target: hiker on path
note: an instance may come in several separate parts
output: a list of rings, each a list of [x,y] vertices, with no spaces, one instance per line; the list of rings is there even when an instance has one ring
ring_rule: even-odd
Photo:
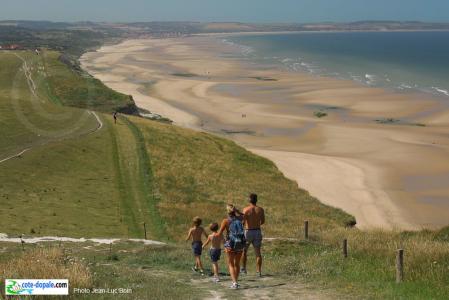
[[[243,209],[243,213],[245,229],[246,246],[243,253],[242,266],[241,273],[246,275],[247,271],[246,269],[247,263],[247,253],[250,245],[252,244],[254,248],[256,256],[256,271],[258,276],[261,276],[262,259],[261,250],[263,236],[262,235],[261,227],[265,222],[265,217],[264,208],[257,206],[257,194],[251,194],[249,198],[249,205]]]
[[[218,233],[219,228],[220,228],[218,224],[216,223],[212,223],[209,227],[209,228],[212,232],[208,237],[206,241],[203,246],[203,250],[210,242],[211,246],[209,252],[210,257],[212,264],[214,276],[213,281],[216,283],[220,282],[219,276],[219,272],[218,261],[220,260],[221,254],[221,246],[224,240],[223,235]]]
[[[114,120],[114,124],[118,123],[117,122],[118,113],[116,112],[114,112],[113,115]]]
[[[245,240],[243,224],[243,219],[242,215],[232,204],[228,204],[227,209],[228,217],[223,220],[218,234],[223,234],[226,230],[226,240],[224,245],[227,256],[227,261],[230,274],[232,281],[231,289],[235,289],[239,288],[238,280],[240,271],[240,262],[245,246]]]
[[[208,237],[203,227],[201,227],[202,219],[196,216],[193,220],[193,227],[189,231],[185,241],[192,239],[192,250],[195,260],[195,265],[191,268],[195,272],[199,271],[201,275],[205,275],[204,274],[203,266],[201,261],[202,249],[202,236],[204,235],[207,240]]]

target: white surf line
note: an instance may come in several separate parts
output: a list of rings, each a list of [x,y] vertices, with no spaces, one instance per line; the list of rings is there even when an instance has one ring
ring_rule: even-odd
[[[167,245],[164,243],[159,241],[140,239],[117,239],[95,238],[88,238],[90,239],[83,238],[79,238],[61,237],[53,236],[33,237],[27,238],[13,237],[9,237],[5,234],[0,234],[0,242],[19,243],[31,244],[35,244],[45,242],[68,242],[79,243],[92,242],[98,244],[113,244],[117,242],[124,242],[129,241],[131,242],[142,243],[145,245]]]

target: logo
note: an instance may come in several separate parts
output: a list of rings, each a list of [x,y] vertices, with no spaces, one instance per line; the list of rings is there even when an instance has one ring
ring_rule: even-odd
[[[13,280],[6,280],[5,283],[5,291],[6,295],[19,295],[27,293],[31,295],[32,293],[32,289],[27,289],[23,288],[19,285],[17,281]]]
[[[69,295],[69,285],[67,279],[5,279],[5,294],[8,295]]]

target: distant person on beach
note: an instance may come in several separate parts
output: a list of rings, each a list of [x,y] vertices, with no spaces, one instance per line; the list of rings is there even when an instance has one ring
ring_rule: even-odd
[[[231,289],[238,289],[239,287],[238,281],[240,270],[240,262],[245,246],[245,238],[243,224],[243,219],[242,215],[232,204],[228,204],[227,209],[228,217],[223,220],[218,234],[223,234],[226,230],[226,240],[224,244],[225,250],[226,255],[227,253],[227,261],[230,274],[232,281]]]
[[[118,123],[117,122],[118,113],[116,112],[114,112],[113,115],[114,120],[114,124]]]
[[[218,232],[220,226],[216,223],[212,223],[209,227],[209,228],[212,232],[208,237],[206,241],[203,246],[203,250],[209,243],[211,243],[211,247],[209,251],[209,253],[211,260],[213,269],[214,277],[213,281],[217,283],[220,282],[219,276],[219,272],[218,261],[220,260],[221,254],[221,246],[224,240],[223,235]]]
[[[256,271],[258,276],[261,276],[262,259],[261,250],[263,236],[262,235],[261,227],[265,222],[265,217],[264,208],[257,206],[257,194],[251,194],[249,197],[250,204],[243,209],[244,220],[245,230],[246,246],[243,253],[242,266],[241,273],[246,274],[247,272],[246,268],[247,264],[247,253],[250,245],[252,244],[254,248],[256,256]]]
[[[204,275],[204,271],[203,266],[201,261],[202,249],[202,236],[204,235],[207,240],[208,237],[203,227],[201,227],[202,219],[196,216],[193,220],[193,227],[189,231],[187,236],[186,241],[192,239],[192,249],[195,260],[195,265],[191,268],[195,272],[199,271],[201,275]]]

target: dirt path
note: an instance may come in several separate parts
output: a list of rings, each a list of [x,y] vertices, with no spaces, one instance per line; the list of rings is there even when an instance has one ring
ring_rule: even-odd
[[[165,243],[157,241],[151,240],[140,239],[136,239],[100,238],[88,238],[90,239],[82,238],[61,237],[55,236],[31,237],[30,238],[20,237],[8,237],[8,235],[0,233],[0,242],[18,243],[33,244],[45,242],[58,242],[56,241],[65,242],[81,243],[88,242],[93,242],[99,244],[113,244],[117,242],[126,241],[141,243],[145,245],[165,245]]]
[[[192,275],[194,276],[191,280],[192,284],[202,289],[206,289],[209,294],[205,299],[265,299],[338,299],[339,297],[323,290],[317,290],[316,288],[298,281],[292,281],[289,279],[276,276],[268,275],[261,278],[251,275],[241,276],[240,289],[232,291],[229,287],[231,283],[228,276],[223,276],[221,283],[213,283],[209,276],[201,277],[198,275]]]

